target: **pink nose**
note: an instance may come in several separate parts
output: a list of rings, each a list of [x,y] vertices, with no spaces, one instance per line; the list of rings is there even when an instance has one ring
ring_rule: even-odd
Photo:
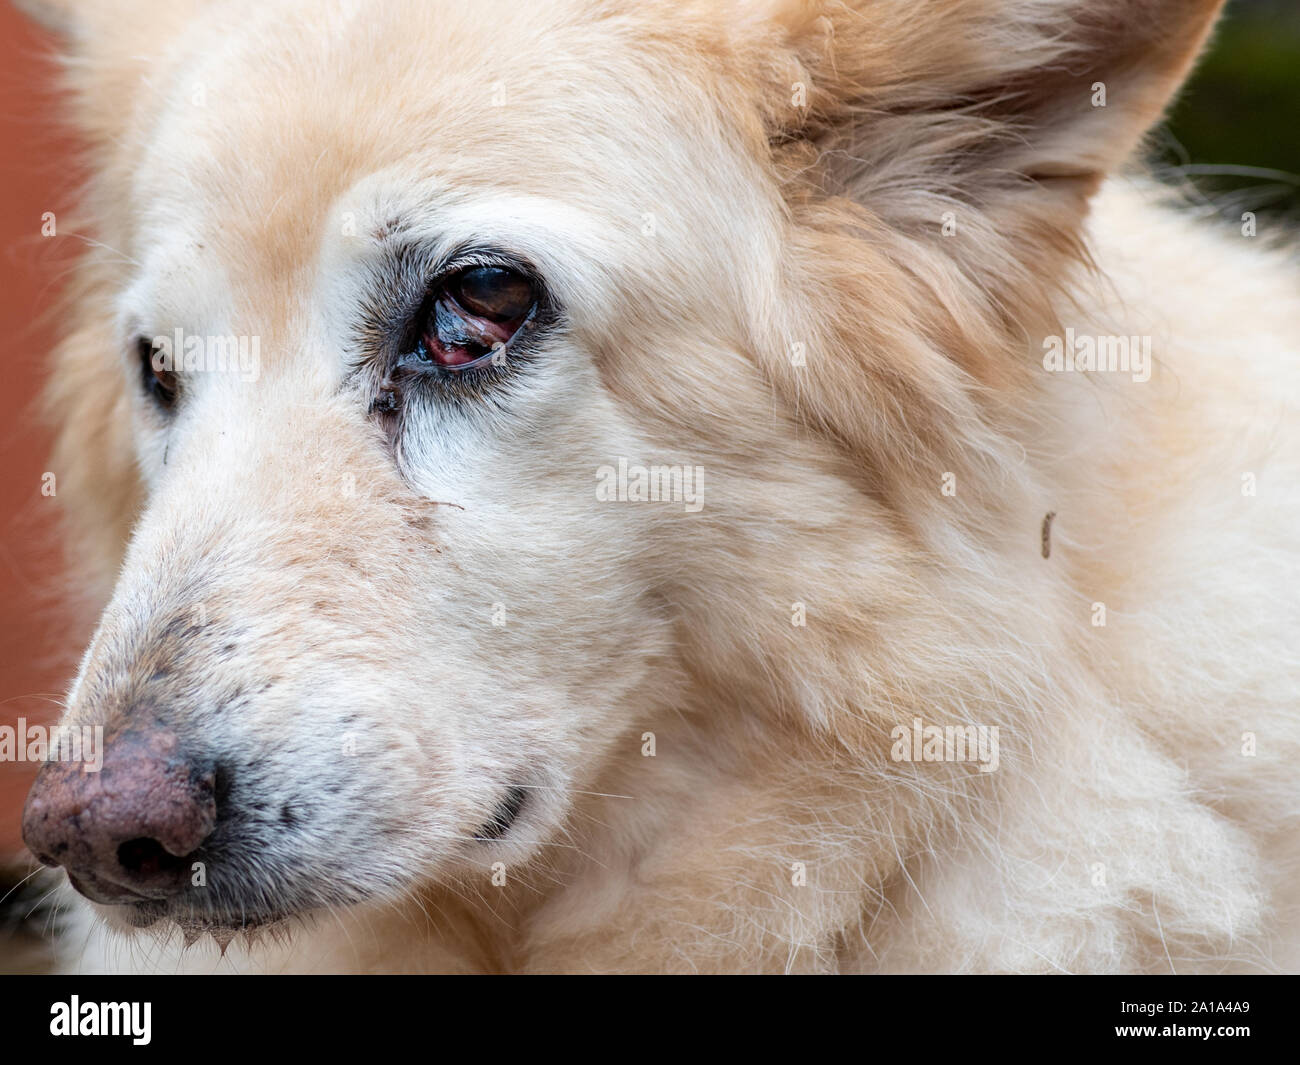
[[[191,856],[211,833],[217,820],[213,768],[198,766],[183,755],[175,735],[160,729],[129,729],[104,742],[102,770],[84,773],[82,763],[70,761],[48,762],[38,774],[27,799],[23,817],[23,838],[30,850],[46,865],[64,867],[75,889],[96,902],[113,903],[170,897],[184,890],[190,882]]]

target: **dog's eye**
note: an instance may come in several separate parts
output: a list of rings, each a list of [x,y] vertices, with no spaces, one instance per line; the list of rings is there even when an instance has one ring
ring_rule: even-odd
[[[142,382],[145,393],[161,407],[166,409],[173,407],[177,395],[178,381],[175,372],[167,366],[163,352],[156,350],[149,338],[141,337],[135,342],[140,363]]]
[[[488,357],[502,348],[529,322],[538,303],[536,285],[522,273],[504,267],[476,266],[458,272],[443,281],[436,291],[422,327],[420,355],[446,369],[462,369]]]
[[[494,322],[508,322],[521,319],[530,311],[535,301],[532,283],[524,276],[512,270],[499,267],[475,267],[455,275],[446,287],[462,307],[471,313]]]

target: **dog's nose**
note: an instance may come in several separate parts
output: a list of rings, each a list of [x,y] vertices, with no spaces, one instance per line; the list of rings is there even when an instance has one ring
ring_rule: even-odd
[[[216,822],[215,771],[184,756],[176,736],[165,730],[134,727],[104,742],[102,768],[98,771],[83,771],[83,762],[49,761],[41,768],[29,794],[23,816],[23,841],[45,865],[65,867],[74,888],[95,902],[116,903],[169,897],[183,891],[190,882],[192,855],[212,832]]]

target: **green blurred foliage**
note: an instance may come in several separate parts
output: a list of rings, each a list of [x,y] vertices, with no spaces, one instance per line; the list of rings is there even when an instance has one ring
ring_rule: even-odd
[[[1300,4],[1295,0],[1235,0],[1230,4],[1213,40],[1171,114],[1164,130],[1157,134],[1158,161],[1187,176],[1227,212],[1280,213],[1300,221]]]

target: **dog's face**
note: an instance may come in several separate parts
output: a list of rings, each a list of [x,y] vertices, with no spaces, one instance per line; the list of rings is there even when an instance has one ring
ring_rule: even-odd
[[[689,553],[689,524],[708,519],[699,498],[644,504],[598,500],[599,469],[619,462],[700,465],[701,455],[645,433],[616,394],[601,360],[628,361],[659,375],[685,357],[702,383],[734,354],[736,262],[771,274],[773,241],[747,247],[769,227],[763,216],[726,226],[709,204],[710,185],[745,165],[697,113],[645,114],[642,93],[611,86],[605,58],[627,72],[612,29],[582,29],[580,10],[520,15],[515,5],[397,3],[332,10],[304,1],[196,16],[153,62],[131,123],[136,162],[108,194],[125,207],[115,245],[129,256],[115,300],[116,349],[146,499],[122,571],[70,702],[74,721],[157,723],[214,776],[218,823],[195,858],[209,864],[207,889],[135,906],[144,914],[192,911],[219,923],[359,899],[472,866],[522,859],[563,824],[570,789],[588,784],[614,744],[627,738],[669,644],[654,563]],[[702,387],[681,392],[680,418],[707,421],[713,395]],[[209,337],[236,337],[225,366]]]
[[[104,725],[110,737],[162,732],[216,808],[200,846],[161,860],[204,863],[207,886],[125,897],[78,880],[89,895],[121,904],[135,924],[168,915],[194,924],[247,925],[326,905],[383,897],[529,856],[563,833],[573,799],[617,759],[636,758],[645,721],[702,671],[758,672],[791,622],[801,541],[823,537],[804,585],[843,580],[892,599],[908,547],[899,488],[963,462],[936,426],[973,417],[961,384],[983,372],[972,339],[945,337],[933,290],[915,285],[916,259],[846,242],[895,224],[860,202],[847,217],[820,216],[789,167],[816,159],[799,151],[801,54],[781,21],[712,4],[668,16],[595,3],[391,2],[369,5],[279,0],[253,4],[137,5],[126,29],[101,25],[96,90],[80,104],[101,139],[92,202],[112,255],[98,264],[99,360],[111,367],[117,418],[129,420],[141,505],[112,595],[70,698],[69,721]],[[725,626],[708,654],[683,649],[684,634]],[[637,479],[655,476],[661,500],[638,502]],[[845,360],[838,352],[854,336],[869,354]]]
[[[572,789],[590,786],[608,757],[639,757],[639,717],[674,684],[665,583],[691,570],[692,538],[710,518],[705,440],[717,420],[771,420],[766,406],[719,411],[715,380],[739,373],[747,301],[777,298],[776,194],[763,188],[731,132],[685,97],[665,106],[675,74],[619,41],[619,22],[585,24],[583,5],[521,14],[516,5],[396,3],[331,8],[303,1],[197,13],[151,60],[127,129],[133,163],[105,176],[99,195],[115,204],[111,243],[123,254],[110,350],[129,412],[144,501],[122,569],[71,699],[70,721],[123,729],[166,729],[216,789],[217,826],[191,858],[208,866],[206,889],[133,904],[142,919],[165,913],[239,924],[326,903],[344,903],[529,854],[561,829]],[[658,502],[619,499],[618,464],[672,466]],[[688,430],[672,434],[635,409],[656,401]],[[745,192],[718,203],[717,185]]]

